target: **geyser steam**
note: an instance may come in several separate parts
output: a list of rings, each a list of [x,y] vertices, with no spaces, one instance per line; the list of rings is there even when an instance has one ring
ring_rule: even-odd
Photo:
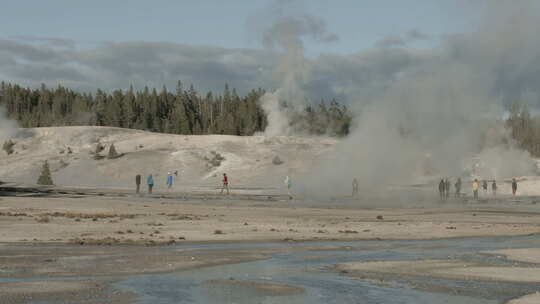
[[[351,61],[351,65],[363,69],[365,74],[379,75],[391,75],[375,83],[370,83],[370,78],[366,76],[364,83],[358,82],[357,87],[344,85],[347,98],[357,114],[355,127],[350,134],[337,148],[335,154],[301,178],[306,194],[326,196],[333,193],[348,193],[353,176],[359,179],[361,193],[372,192],[384,195],[388,185],[421,183],[425,174],[423,166],[429,161],[435,175],[431,179],[443,176],[457,177],[464,174],[463,161],[484,154],[486,165],[491,169],[476,173],[483,179],[506,178],[511,176],[531,174],[533,169],[529,154],[514,149],[511,144],[504,145],[498,140],[486,144],[485,135],[492,128],[499,138],[504,137],[502,114],[508,104],[521,98],[523,94],[535,94],[537,104],[540,56],[540,37],[535,32],[540,26],[537,6],[531,1],[512,2],[488,1],[486,17],[478,31],[444,38],[440,46],[426,50],[418,50],[407,46],[395,47],[381,47],[360,53],[342,61]],[[335,63],[341,60],[332,58]]]
[[[18,126],[17,127],[17,122],[8,118],[7,119],[7,114],[5,108],[1,106],[0,107],[0,144],[1,144],[5,141],[10,139],[16,135]],[[0,90],[0,94],[2,93]]]
[[[263,43],[265,47],[279,51],[279,63],[273,72],[273,76],[280,83],[280,87],[276,91],[265,94],[261,100],[263,108],[267,115],[268,125],[265,131],[265,135],[291,135],[290,122],[291,115],[294,111],[301,110],[306,103],[306,98],[303,87],[309,82],[311,73],[311,64],[304,56],[304,45],[302,39],[309,38],[322,42],[329,42],[337,40],[337,36],[327,32],[325,24],[322,20],[312,16],[292,17],[285,17],[281,16],[263,33]],[[288,103],[288,108],[284,110],[281,105],[282,100]]]

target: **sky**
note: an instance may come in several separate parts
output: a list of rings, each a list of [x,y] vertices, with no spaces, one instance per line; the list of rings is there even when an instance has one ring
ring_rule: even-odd
[[[152,87],[175,89],[178,79],[186,85],[193,84],[202,95],[209,91],[220,93],[226,84],[243,94],[259,87],[271,92],[288,90],[289,97],[311,100],[335,98],[342,102],[353,104],[366,104],[378,101],[389,89],[426,73],[447,77],[444,71],[456,71],[460,69],[469,75],[456,75],[455,81],[478,74],[474,84],[485,89],[483,97],[506,105],[517,99],[540,105],[540,71],[536,70],[540,56],[540,41],[535,31],[540,25],[540,3],[533,0],[512,1],[496,0],[419,0],[409,1],[387,0],[273,0],[217,1],[160,0],[150,1],[3,0],[0,12],[0,80],[31,87],[62,85],[78,91],[92,92],[99,88],[109,91],[117,89]]]
[[[277,1],[259,0],[229,1],[216,0],[194,1],[185,0],[127,1],[107,1],[103,0],[87,1],[59,0],[38,1],[30,0],[3,0],[0,12],[2,23],[0,30],[0,38],[57,38],[81,42],[81,45],[90,45],[105,41],[131,41],[168,42],[184,44],[214,46],[229,48],[262,48],[261,42],[254,28],[258,26],[254,20],[264,23],[265,15]],[[424,0],[410,1],[380,0],[342,0],[338,1],[320,0],[284,1],[281,9],[284,14],[307,14],[319,17],[328,25],[328,30],[338,35],[340,39],[334,43],[325,45],[306,41],[306,52],[312,56],[324,52],[344,54],[356,52],[371,45],[386,36],[398,35],[406,31],[414,29],[420,30],[435,38],[446,34],[460,32],[470,26],[471,19],[460,12],[453,0],[437,1]]]

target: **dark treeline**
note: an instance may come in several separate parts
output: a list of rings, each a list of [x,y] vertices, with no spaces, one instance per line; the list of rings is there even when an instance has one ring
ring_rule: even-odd
[[[116,90],[110,93],[98,89],[94,94],[77,92],[60,86],[55,89],[50,89],[43,85],[38,89],[25,88],[18,85],[2,82],[0,89],[0,104],[6,108],[8,117],[17,120],[22,127],[71,126],[78,125],[107,126],[138,129],[164,133],[197,135],[208,134],[252,135],[256,132],[262,132],[266,128],[267,122],[266,116],[259,103],[259,99],[265,92],[261,89],[253,90],[244,96],[240,96],[226,85],[224,90],[219,96],[209,92],[205,95],[201,95],[191,86],[186,89],[179,80],[175,93],[170,92],[164,87],[160,90],[145,88],[138,92],[131,87],[127,90]],[[327,104],[323,99],[317,106],[307,106],[303,112],[296,114],[294,121],[296,126],[301,120],[307,134],[342,136],[348,134],[351,117],[346,108],[333,100]]]
[[[506,125],[511,132],[511,136],[517,143],[519,147],[530,152],[532,156],[540,157],[540,116],[532,116],[527,105],[526,104],[522,105],[516,102],[511,105],[509,116],[506,121]]]

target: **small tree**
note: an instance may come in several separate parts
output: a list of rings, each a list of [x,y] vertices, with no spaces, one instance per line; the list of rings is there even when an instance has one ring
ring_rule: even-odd
[[[54,184],[52,179],[50,170],[49,165],[47,161],[45,161],[42,168],[41,174],[38,179],[37,183],[41,185],[52,185]]]
[[[108,155],[108,159],[113,159],[119,157],[119,155],[116,150],[114,144],[111,144],[111,145],[109,149]]]
[[[12,154],[14,152],[13,147],[16,144],[11,140],[7,140],[9,141],[5,141],[2,148],[8,155]]]

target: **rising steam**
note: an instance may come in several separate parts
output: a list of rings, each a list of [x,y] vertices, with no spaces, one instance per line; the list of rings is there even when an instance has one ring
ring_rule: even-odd
[[[417,50],[406,45],[395,47],[387,44],[358,54],[355,58],[355,66],[370,67],[370,72],[379,70],[391,75],[371,85],[368,79],[345,87],[344,94],[356,111],[356,124],[350,135],[339,144],[334,154],[300,179],[310,195],[327,195],[333,193],[346,193],[353,177],[358,178],[362,191],[383,195],[389,185],[418,183],[447,176],[455,177],[491,179],[533,174],[535,169],[529,154],[513,148],[512,144],[503,144],[506,135],[501,118],[509,103],[519,99],[526,93],[535,95],[535,103],[539,102],[537,81],[540,52],[540,37],[535,34],[540,25],[540,21],[535,4],[530,1],[511,2],[491,1],[487,3],[485,20],[476,32],[446,37],[435,49]],[[480,158],[483,170],[471,170],[465,161]],[[489,143],[485,142],[485,137],[490,129],[497,139]],[[393,55],[408,59],[404,62],[392,62]]]
[[[301,17],[280,17],[263,33],[263,43],[265,47],[279,51],[279,63],[273,72],[273,76],[280,83],[280,87],[276,91],[265,94],[261,99],[263,109],[267,115],[268,125],[265,131],[265,135],[291,135],[290,121],[292,113],[302,109],[307,102],[304,87],[310,81],[311,69],[311,64],[304,56],[304,45],[302,39],[309,38],[322,42],[329,42],[337,40],[337,36],[328,32],[322,20],[312,16],[303,16]],[[281,106],[281,102],[286,102],[289,106],[285,109]]]
[[[3,142],[12,138],[15,136],[18,130],[17,122],[8,118],[4,107],[0,107],[0,144],[4,143]]]

